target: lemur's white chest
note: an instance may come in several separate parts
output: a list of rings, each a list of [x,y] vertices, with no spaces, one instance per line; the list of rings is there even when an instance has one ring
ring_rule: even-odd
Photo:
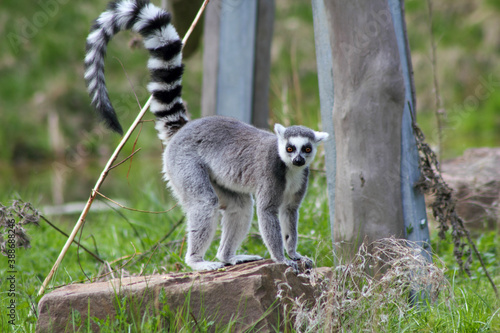
[[[286,183],[284,195],[284,200],[288,202],[293,198],[294,194],[298,192],[302,188],[303,184],[304,170],[303,168],[292,168],[287,171],[286,176]]]

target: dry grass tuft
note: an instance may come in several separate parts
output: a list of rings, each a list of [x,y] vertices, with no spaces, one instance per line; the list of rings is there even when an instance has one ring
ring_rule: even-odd
[[[351,262],[338,264],[334,269],[331,278],[322,280],[312,274],[311,283],[315,283],[318,288],[318,296],[314,305],[309,304],[299,299],[292,299],[290,311],[292,315],[294,328],[299,332],[371,331],[385,331],[389,320],[401,320],[414,304],[417,296],[422,296],[431,301],[436,299],[441,290],[445,290],[447,295],[451,295],[451,289],[444,275],[445,269],[427,261],[422,253],[421,247],[414,243],[406,240],[391,238],[387,238],[375,242],[367,246],[363,244]]]
[[[7,256],[9,253],[9,249],[13,249],[22,247],[26,249],[31,247],[29,235],[24,227],[31,224],[38,226],[39,224],[40,214],[38,210],[34,208],[32,204],[18,200],[13,200],[11,206],[5,206],[0,202],[0,254]],[[11,239],[15,243],[10,243]]]

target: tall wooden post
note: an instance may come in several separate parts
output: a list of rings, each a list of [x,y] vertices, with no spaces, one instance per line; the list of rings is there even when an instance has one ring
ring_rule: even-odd
[[[396,235],[414,241],[422,242],[423,247],[427,249],[429,238],[424,197],[415,187],[420,175],[416,144],[412,129],[412,113],[415,109],[415,95],[411,62],[404,17],[404,2],[400,0],[374,1],[369,3],[361,1],[352,2],[312,0],[314,22],[319,85],[323,128],[337,135],[337,148],[326,145],[328,187],[333,239],[350,243],[350,250],[354,250],[361,241]],[[340,150],[338,167],[336,157]],[[337,202],[333,189],[337,189]],[[431,254],[425,253],[429,260]]]
[[[314,25],[315,47],[316,53],[319,91],[322,125],[322,130],[328,132],[330,135],[329,139],[324,143],[325,151],[325,161],[327,177],[327,185],[331,232],[332,239],[334,239],[335,205],[336,167],[336,155],[335,136],[333,123],[334,87],[333,68],[328,19],[325,12],[324,0],[312,0],[312,4]]]
[[[405,98],[404,81],[399,58],[398,48],[387,0],[349,0],[331,0],[324,3],[328,20],[332,59],[333,76],[335,80],[333,115],[333,123],[335,128],[337,160],[334,235],[340,254],[348,257],[356,252],[359,245],[365,241],[369,242],[391,236],[404,237],[403,208],[401,193],[401,127]]]
[[[202,116],[219,115],[230,116],[257,126],[268,128],[268,100],[270,61],[270,48],[273,28],[274,12],[274,0],[259,0],[255,1],[235,0],[213,0],[208,4],[205,20],[204,55],[203,61],[204,69],[202,101]]]

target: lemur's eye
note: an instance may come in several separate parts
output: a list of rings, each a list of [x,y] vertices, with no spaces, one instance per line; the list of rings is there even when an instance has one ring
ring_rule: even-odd
[[[286,149],[288,153],[291,153],[295,150],[293,146],[288,146]]]
[[[308,145],[306,145],[302,147],[302,152],[307,153],[311,153],[312,151],[312,146]]]

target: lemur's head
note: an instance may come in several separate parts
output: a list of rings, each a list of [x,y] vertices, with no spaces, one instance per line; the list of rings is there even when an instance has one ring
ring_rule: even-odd
[[[287,166],[304,167],[308,166],[313,160],[317,150],[317,147],[320,143],[328,138],[328,133],[314,131],[306,127],[300,126],[292,126],[287,128],[277,123],[274,128],[276,134],[278,138],[278,151],[281,159]]]

